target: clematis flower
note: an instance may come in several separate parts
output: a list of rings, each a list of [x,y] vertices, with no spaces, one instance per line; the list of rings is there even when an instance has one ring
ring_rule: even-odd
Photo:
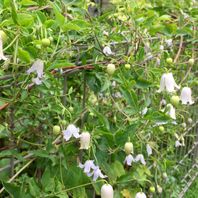
[[[148,109],[146,106],[142,111],[141,114],[144,115],[147,113]]]
[[[138,192],[135,196],[135,198],[147,198],[145,194],[146,193],[140,192]]]
[[[128,166],[132,166],[132,162],[135,162],[135,160],[131,154],[130,154],[128,155],[127,155],[124,161],[124,163],[128,165]]]
[[[179,142],[181,141],[177,140],[175,142],[175,147],[178,147],[183,146],[182,143]]]
[[[4,61],[8,59],[4,56],[3,49],[3,40],[0,34],[0,60],[4,60]]]
[[[146,165],[146,163],[143,155],[142,154],[138,154],[135,159],[136,162],[140,161],[143,165]]]
[[[103,49],[103,53],[107,56],[113,55],[115,53],[112,52],[110,47],[109,46],[105,46]]]
[[[37,77],[32,79],[33,83],[39,85],[42,83],[43,74],[44,64],[42,60],[38,59],[39,60],[36,60],[33,64],[27,71],[28,74],[30,74],[34,72],[37,74]]]
[[[161,52],[162,51],[164,50],[164,46],[162,45],[161,44],[159,48]]]
[[[149,157],[152,153],[152,149],[148,143],[146,146],[147,153]]]
[[[93,175],[93,181],[96,181],[99,177],[102,178],[106,178],[107,176],[103,174],[102,173],[99,167],[100,166],[96,166],[93,171],[92,173],[87,173],[87,177],[88,175],[89,177]]]
[[[167,104],[167,109],[168,109],[166,113],[173,119],[176,119],[176,116],[175,109],[172,104]]]
[[[166,40],[165,41],[165,42],[167,46],[168,47],[172,47],[173,45],[173,43],[172,39],[168,39]]]
[[[79,127],[78,129],[75,125],[71,124],[69,125],[68,125],[67,129],[63,131],[63,136],[66,141],[68,141],[73,135],[75,138],[79,138],[80,137],[79,132]]]
[[[160,89],[157,91],[160,92],[165,91],[170,92],[174,92],[176,87],[176,89],[179,89],[180,88],[176,83],[173,77],[173,74],[171,73],[164,73],[161,78],[160,85]]]
[[[83,132],[80,136],[80,149],[89,149],[90,141],[90,133],[86,132]]]
[[[43,74],[44,64],[42,60],[38,59],[39,60],[36,60],[33,64],[27,71],[28,74],[35,72],[37,73],[37,77],[40,78],[44,77],[43,76]]]
[[[114,194],[112,186],[109,184],[104,184],[101,188],[101,198],[113,198],[113,194]]]
[[[84,170],[84,173],[89,174],[92,168],[93,170],[97,168],[98,167],[94,164],[94,160],[88,160],[83,164],[79,163],[79,167]]]
[[[192,94],[191,88],[187,87],[184,87],[181,92],[180,98],[182,102],[182,104],[190,104],[190,105],[194,103],[194,101],[192,99],[191,93]]]

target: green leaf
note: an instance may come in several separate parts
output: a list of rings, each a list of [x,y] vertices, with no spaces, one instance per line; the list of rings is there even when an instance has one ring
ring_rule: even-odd
[[[138,111],[138,101],[137,96],[133,90],[131,89],[129,92],[128,90],[124,88],[120,88],[120,90],[122,93],[124,97],[128,104],[129,105],[133,108],[134,108],[135,111]]]
[[[3,185],[6,191],[14,198],[22,198],[21,195],[20,187],[16,186],[16,185],[4,182],[3,181]]]
[[[55,184],[54,177],[52,177],[50,168],[48,166],[45,170],[45,171],[41,179],[41,183],[46,193],[47,192],[54,192],[55,188]]]
[[[105,115],[102,114],[94,109],[91,109],[91,112],[92,110],[94,114],[98,117],[101,124],[102,124],[109,132],[110,128],[109,122]]]
[[[40,190],[34,178],[30,178],[28,181],[29,185],[30,193],[33,197],[39,197],[40,193]]]
[[[15,0],[11,0],[10,4],[11,8],[11,13],[12,19],[15,24],[18,24],[18,16],[16,11],[16,7],[14,1]]]
[[[151,86],[153,84],[151,82],[141,78],[138,78],[136,81],[135,87],[136,86],[138,88],[147,88]]]
[[[21,48],[19,48],[18,52],[18,56],[20,60],[25,62],[28,63],[31,61],[31,57],[28,51],[26,51]]]
[[[53,64],[52,62],[52,66],[51,64],[47,69],[47,70],[51,70],[55,69],[62,68],[70,66],[74,66],[74,64],[66,60],[56,60]]]
[[[71,197],[76,198],[87,198],[87,194],[86,193],[85,188],[81,187],[82,188],[77,188],[72,191],[73,196]]]
[[[19,13],[18,16],[18,22],[20,26],[28,27],[32,26],[32,25],[34,21],[34,17],[33,19],[32,15],[24,13]]]
[[[61,14],[60,10],[56,4],[52,3],[50,3],[53,8],[55,15],[55,20],[60,27],[62,28],[63,24],[64,26],[65,21],[65,17]]]
[[[35,1],[29,0],[22,0],[20,3],[21,5],[26,6],[33,6],[38,5]]]

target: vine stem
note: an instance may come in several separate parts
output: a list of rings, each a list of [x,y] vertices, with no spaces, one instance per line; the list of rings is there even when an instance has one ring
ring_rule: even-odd
[[[14,175],[8,180],[8,183],[11,183],[18,175],[32,163],[35,159],[35,158],[31,160],[26,164]],[[5,190],[5,187],[3,187],[2,189],[1,187],[0,194]]]

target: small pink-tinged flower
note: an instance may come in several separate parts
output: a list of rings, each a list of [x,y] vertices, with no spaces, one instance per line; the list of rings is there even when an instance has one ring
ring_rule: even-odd
[[[146,148],[148,156],[152,155],[152,149],[148,143],[146,146]]]
[[[161,78],[160,85],[160,89],[157,91],[160,92],[165,91],[170,92],[170,93],[175,91],[175,87],[176,89],[180,89],[180,88],[176,83],[173,77],[173,74],[171,73],[164,73]]]
[[[63,131],[63,136],[66,141],[68,141],[73,135],[75,138],[79,138],[80,137],[79,132],[79,127],[78,129],[75,125],[71,124],[69,125],[68,125],[67,129]]]
[[[146,163],[143,155],[142,154],[138,154],[135,159],[136,162],[140,161],[143,165],[146,165]]]
[[[37,77],[32,79],[32,82],[37,85],[40,85],[42,82],[43,74],[44,64],[42,60],[38,59],[39,60],[36,60],[33,64],[27,71],[28,74],[30,74],[34,72],[37,74]]]
[[[175,142],[175,147],[178,147],[183,146],[182,143],[179,142],[181,141],[177,140]]]
[[[97,167],[94,163],[94,160],[88,160],[83,164],[79,163],[79,167],[85,171],[83,172],[87,174],[90,173],[91,169],[95,170]]]
[[[107,56],[113,55],[115,53],[112,52],[110,47],[109,46],[105,46],[103,49],[103,53]]]
[[[3,49],[3,40],[0,34],[0,60],[4,60],[4,61],[8,59],[4,56]]]
[[[44,64],[42,60],[38,59],[39,60],[36,60],[33,64],[27,71],[28,75],[29,74],[34,72],[37,73],[37,77],[40,78],[44,77],[43,76],[43,74]]]
[[[113,187],[109,184],[104,184],[101,188],[101,198],[111,198],[115,197],[113,196],[114,192],[113,191]]]
[[[86,132],[82,132],[82,134],[80,136],[80,149],[87,149],[85,150],[89,149],[90,143],[90,136],[91,138],[90,133]]]
[[[92,173],[87,173],[87,176],[91,177],[93,174],[93,181],[95,181],[99,178],[106,178],[107,176],[103,174],[102,173],[99,167],[97,166],[96,166]]]
[[[135,162],[135,160],[131,154],[130,154],[128,155],[127,155],[124,161],[124,163],[128,165],[128,166],[132,166],[132,162]]]
[[[190,105],[194,103],[193,99],[192,101],[192,95],[191,97],[192,93],[191,88],[187,87],[184,87],[181,92],[180,98],[183,105],[184,104],[189,104]]]

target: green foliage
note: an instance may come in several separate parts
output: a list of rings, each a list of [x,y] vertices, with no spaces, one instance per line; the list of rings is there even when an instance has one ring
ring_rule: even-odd
[[[5,189],[2,193],[2,197],[27,198],[35,197],[86,198],[100,195],[100,189],[105,180],[114,187],[114,198],[131,198],[142,189],[150,197],[149,187],[159,185],[163,188],[162,197],[173,195],[176,198],[181,188],[180,180],[185,171],[173,169],[181,158],[178,153],[186,154],[187,150],[182,147],[174,148],[177,137],[181,143],[184,136],[184,144],[193,144],[196,138],[194,134],[187,135],[182,123],[186,123],[188,129],[194,124],[197,114],[196,88],[198,84],[197,73],[197,36],[196,25],[198,21],[197,3],[192,0],[178,1],[174,0],[149,0],[112,0],[99,5],[87,0],[53,0],[2,0],[0,4],[0,30],[6,34],[7,38],[0,51],[0,181]],[[88,131],[91,136],[91,142],[88,150],[80,150],[80,141],[72,136],[69,141],[65,141],[63,134],[57,137],[53,130],[53,125],[58,125],[63,132],[70,123],[80,127],[80,134],[84,131]],[[168,113],[170,109],[163,101],[170,104],[172,95],[180,95],[182,87],[191,87],[194,102],[193,106],[180,104],[174,107],[176,111],[176,120],[170,117]],[[159,93],[161,75],[165,73],[172,73],[176,82],[181,88],[173,93],[165,91]],[[80,161],[83,165],[87,160],[93,160],[100,169],[105,178],[93,181],[93,176],[88,177],[79,166]],[[146,163],[133,161],[131,166],[126,164],[124,146],[127,141],[132,141],[134,148],[133,159],[139,154],[143,155]],[[39,71],[28,72],[32,65],[39,60],[44,64],[43,74],[38,75]],[[13,160],[18,162],[14,165],[14,173],[21,173],[13,181],[9,182],[11,172],[8,168]],[[115,71],[111,76],[105,71],[108,64],[115,64]],[[21,172],[20,171],[31,158],[35,159]],[[185,164],[186,168],[193,164],[190,157]],[[107,45],[113,53],[108,54],[103,50]],[[148,144],[152,149],[152,154],[148,156],[147,149]],[[168,173],[167,179],[163,179],[163,171]],[[187,63],[190,58],[195,59],[192,64]],[[159,125],[163,125],[165,130],[159,131]],[[158,190],[152,197],[160,197]],[[172,58],[173,62],[167,63],[167,58]],[[192,118],[193,123],[188,123],[188,118]],[[43,39],[47,39],[47,43],[43,44]],[[125,65],[129,63],[130,67],[126,69]]]

